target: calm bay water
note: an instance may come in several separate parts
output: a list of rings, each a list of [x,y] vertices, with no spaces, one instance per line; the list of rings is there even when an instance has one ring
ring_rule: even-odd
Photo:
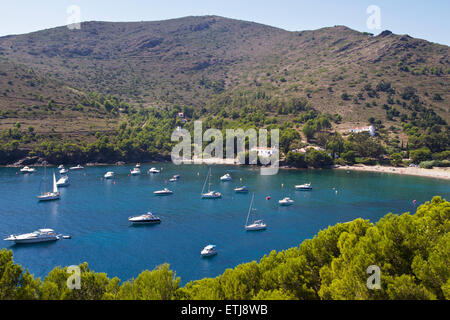
[[[15,262],[30,270],[35,276],[42,277],[56,266],[68,266],[86,261],[93,270],[126,280],[136,276],[142,271],[167,262],[184,283],[205,277],[213,277],[241,263],[257,260],[272,250],[282,250],[298,245],[305,239],[313,237],[319,230],[340,222],[345,222],[361,217],[376,222],[388,212],[401,213],[414,210],[412,201],[417,199],[417,206],[437,195],[450,199],[450,184],[443,180],[388,174],[331,170],[281,170],[276,176],[261,176],[256,168],[228,166],[212,166],[212,189],[222,192],[222,200],[201,200],[200,193],[208,170],[208,166],[188,165],[162,164],[142,165],[142,176],[129,176],[130,166],[90,167],[83,171],[70,172],[70,186],[61,189],[61,200],[41,204],[36,199],[44,172],[44,168],[37,168],[36,174],[21,175],[16,168],[0,168],[0,239],[13,234],[30,232],[43,227],[53,228],[57,233],[72,235],[72,239],[43,244],[13,245],[6,241],[0,240],[0,248],[13,249]],[[259,215],[268,225],[268,230],[260,232],[245,232],[244,226],[252,192],[255,192],[255,206]],[[132,227],[126,218],[151,211],[162,218],[160,225]],[[201,259],[200,250],[209,243],[218,245],[219,255],[209,259]],[[296,201],[292,207],[278,207],[278,200],[288,195]],[[156,197],[152,192],[167,187],[174,191],[174,196]],[[294,185],[311,182],[314,189],[309,192],[295,191]],[[251,192],[247,194],[234,194],[233,187],[247,185]],[[144,173],[152,166],[163,169],[161,174],[148,175]],[[233,176],[233,182],[220,182],[219,177],[227,172]],[[106,171],[117,172],[114,180],[101,180]],[[181,179],[173,184],[167,181],[173,174],[181,174]],[[270,195],[272,200],[264,199]]]

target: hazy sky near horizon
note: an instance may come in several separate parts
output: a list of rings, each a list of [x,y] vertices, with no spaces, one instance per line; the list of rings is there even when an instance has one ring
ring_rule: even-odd
[[[194,15],[216,15],[261,23],[292,31],[308,30],[337,25],[345,25],[355,30],[369,32],[376,34],[387,29],[397,34],[405,34],[450,46],[450,0],[431,0],[425,1],[409,0],[315,0],[311,1],[293,0],[266,1],[262,0],[159,0],[129,0],[125,1],[89,0],[2,0],[0,4],[0,36],[25,33],[68,24],[68,6],[75,5],[80,8],[81,21],[145,21],[162,20]],[[370,15],[366,11],[371,4],[380,7],[381,29],[369,29],[366,23]]]

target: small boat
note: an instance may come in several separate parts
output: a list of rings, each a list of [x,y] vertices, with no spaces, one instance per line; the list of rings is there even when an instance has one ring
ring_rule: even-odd
[[[212,191],[202,194],[201,198],[204,199],[218,199],[222,197],[220,196],[222,196],[220,192]]]
[[[180,175],[174,175],[173,177],[168,180],[171,182],[175,182],[180,179]]]
[[[63,166],[62,164],[58,166],[58,169],[63,169],[64,168],[64,164]]]
[[[220,179],[222,181],[230,181],[232,180],[231,175],[227,173],[228,174],[223,175]]]
[[[257,231],[264,230],[267,228],[267,224],[265,224],[263,220],[255,220],[255,213],[254,213],[257,209],[253,208],[254,196],[254,192],[252,195],[252,199],[250,205],[245,226],[246,231]],[[251,214],[253,218],[253,220],[251,224],[249,224],[249,218]]]
[[[33,168],[31,168],[27,166],[26,166],[21,169],[20,170],[21,173],[34,173],[35,171],[35,169]]]
[[[162,189],[164,190],[159,190],[154,192],[155,195],[159,196],[168,195],[172,195],[173,193],[174,192],[166,188]]]
[[[56,183],[57,186],[60,187],[64,187],[69,185],[69,177],[66,175],[62,176],[61,176],[59,180]]]
[[[306,184],[299,185],[295,185],[295,189],[298,190],[306,191],[311,190],[312,190],[312,188],[311,183],[304,183]]]
[[[138,162],[135,166],[136,168],[140,168],[141,166],[140,162],[139,164]]]
[[[201,194],[201,198],[204,199],[217,199],[222,197],[220,196],[222,196],[220,192],[218,192],[210,190],[211,182],[210,180],[211,176],[211,168],[210,168],[206,179],[205,180]],[[208,189],[208,193],[204,193],[205,186],[208,179],[209,179]]]
[[[27,243],[33,243],[53,241],[59,240],[60,237],[55,233],[53,229],[40,229],[31,233],[16,235],[11,235],[3,240],[15,242],[16,244]]]
[[[84,169],[84,167],[78,164],[78,165],[74,167],[71,167],[68,169],[73,170],[80,170]]]
[[[295,201],[291,199],[288,197],[283,198],[285,199],[279,200],[279,204],[282,206],[289,206],[293,204],[294,202]]]
[[[63,169],[62,167],[59,171],[60,174],[66,174],[70,171],[69,170],[63,167]]]
[[[44,191],[41,195],[37,196],[38,200],[41,201],[47,201],[56,200],[60,199],[60,193],[57,186],[56,181],[55,173],[53,171],[53,191],[51,192],[46,192],[44,187]],[[44,180],[46,175],[44,173]],[[45,182],[44,181],[44,186],[45,186]]]
[[[132,170],[130,170],[130,174],[133,175],[140,175],[141,173],[140,169],[136,167]]]
[[[233,190],[237,193],[248,193],[249,191],[247,187],[245,186],[241,186],[243,187],[237,187]]]
[[[204,257],[207,257],[216,255],[218,253],[215,245],[208,245],[201,251],[201,255]]]
[[[160,170],[157,169],[153,167],[147,172],[152,173],[160,173]]]
[[[110,179],[114,178],[115,174],[114,172],[110,171],[106,173],[105,172],[104,178],[106,179]]]
[[[160,223],[161,221],[161,219],[157,216],[154,215],[150,212],[148,212],[148,213],[137,216],[129,217],[128,220],[134,224],[153,224]]]

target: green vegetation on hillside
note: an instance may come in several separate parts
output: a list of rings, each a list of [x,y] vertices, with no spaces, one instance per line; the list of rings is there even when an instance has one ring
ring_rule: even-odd
[[[122,283],[118,278],[109,279],[105,273],[94,273],[85,262],[79,266],[81,270],[81,290],[68,290],[66,283],[70,275],[66,268],[56,267],[43,279],[36,279],[27,271],[13,262],[12,251],[0,250],[0,300],[11,299],[214,299],[401,299],[450,299],[450,270],[447,265],[450,260],[450,202],[435,196],[432,201],[419,206],[415,214],[405,213],[401,215],[388,214],[375,224],[362,219],[337,224],[319,232],[314,238],[306,240],[299,246],[279,252],[272,251],[258,262],[246,263],[225,271],[221,276],[190,282],[183,287],[179,287],[180,280],[167,264],[159,266],[152,271],[145,270],[136,278]],[[366,272],[370,265],[377,265],[381,271],[381,289],[369,290],[366,285],[369,276]]]

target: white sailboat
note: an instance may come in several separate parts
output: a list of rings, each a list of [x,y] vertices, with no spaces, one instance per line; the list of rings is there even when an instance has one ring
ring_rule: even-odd
[[[53,171],[53,191],[51,192],[46,192],[45,189],[45,180],[46,172],[45,170],[44,177],[44,191],[41,195],[37,196],[38,200],[41,201],[45,201],[56,200],[60,199],[60,193],[58,190],[57,184],[56,181],[55,173]]]
[[[254,196],[254,192],[252,195],[252,199],[250,205],[247,217],[247,220],[245,225],[245,229],[248,231],[254,231],[265,230],[267,227],[263,220],[255,220],[255,216],[254,211],[256,211],[256,210],[253,206]],[[253,219],[252,223],[250,225],[249,222],[250,215],[252,215]]]
[[[218,192],[210,190],[211,182],[210,180],[211,176],[211,168],[210,168],[206,179],[202,189],[201,196],[202,199],[217,199],[222,197],[220,196],[222,196],[220,192]],[[208,192],[206,193],[204,193],[205,186],[208,179],[209,179],[208,188]]]

